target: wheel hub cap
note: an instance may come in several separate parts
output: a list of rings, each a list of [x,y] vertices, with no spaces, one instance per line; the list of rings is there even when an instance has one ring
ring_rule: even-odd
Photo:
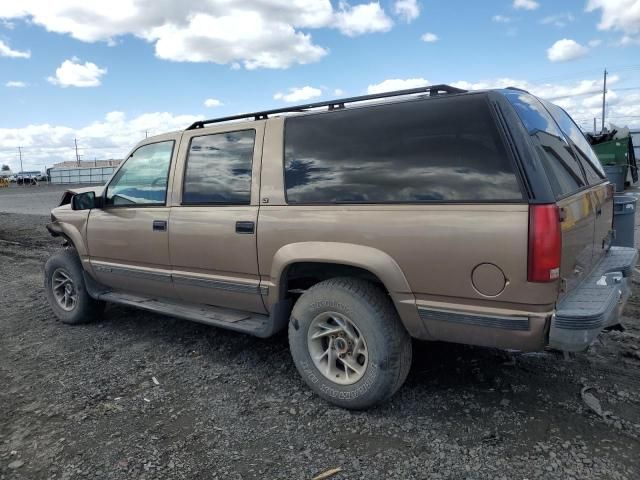
[[[53,272],[52,277],[51,286],[54,298],[59,307],[66,311],[72,311],[75,307],[78,300],[76,288],[70,273],[65,268],[58,268]]]
[[[328,379],[335,383],[342,385],[349,385],[355,383],[364,376],[368,363],[368,351],[365,339],[356,325],[345,315],[335,312],[323,312],[312,320],[308,333],[308,346],[310,355],[317,369]]]

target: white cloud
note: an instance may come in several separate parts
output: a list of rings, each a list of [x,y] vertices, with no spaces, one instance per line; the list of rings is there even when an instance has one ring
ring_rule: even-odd
[[[618,45],[623,46],[629,46],[640,45],[640,35],[636,36],[625,35],[619,40]]]
[[[374,2],[352,6],[345,2],[340,2],[340,11],[335,14],[335,23],[337,28],[344,34],[348,36],[355,36],[373,32],[384,32],[388,31],[392,28],[393,24],[392,20],[388,17],[378,2]]]
[[[64,61],[56,70],[54,78],[51,76],[46,79],[51,83],[63,87],[75,86],[73,87],[95,87],[101,84],[100,78],[107,73],[107,69],[98,67],[95,63],[89,62],[82,64],[78,58],[74,57]]]
[[[0,39],[0,57],[19,58],[25,58],[27,59],[31,57],[31,53],[28,49],[27,51],[14,50],[11,48],[4,42]]]
[[[640,33],[640,0],[589,0],[586,9],[589,12],[600,9],[602,14],[598,27],[601,30],[615,30],[624,32],[626,34],[636,34]]]
[[[376,84],[369,85],[367,89],[367,94],[374,94],[387,92],[397,90],[416,88],[429,85],[428,80],[421,78],[409,78],[407,79],[388,79]]]
[[[275,94],[273,98],[277,100],[281,100],[289,103],[294,102],[298,102],[307,100],[318,97],[322,95],[322,91],[321,89],[309,86],[305,86],[300,88],[290,88],[287,93],[279,92]]]
[[[602,79],[600,78],[580,81],[566,84],[534,83],[525,80],[509,78],[508,77],[476,82],[460,81],[451,83],[451,85],[460,88],[470,90],[482,90],[486,89],[514,87],[526,90],[542,98],[550,100],[559,100],[587,94],[596,93],[602,89]],[[612,75],[608,77],[608,83],[612,86],[620,81],[620,77],[616,75]]]
[[[23,0],[19,2],[0,1],[0,19],[23,19],[57,33],[66,34],[85,42],[104,42],[114,46],[123,36],[132,35],[154,45],[156,56],[166,60],[184,62],[209,62],[247,68],[287,68],[295,64],[305,64],[318,61],[328,53],[327,49],[313,41],[310,30],[322,28],[336,28],[346,35],[354,36],[372,32],[389,31],[394,25],[377,0],[352,6],[343,0],[334,9],[331,0],[186,0],[179,2],[144,0],[118,0],[114,2],[79,0],[58,0],[47,2],[39,0]],[[414,0],[400,0],[406,18],[412,15]]]
[[[209,98],[204,101],[204,106],[208,108],[213,108],[218,107],[223,105],[223,104],[220,100],[213,98]]]
[[[225,64],[241,61],[246,69],[267,68],[275,69],[288,67],[295,63],[304,64],[317,61],[328,53],[325,49],[313,44],[310,35],[295,30],[293,26],[283,22],[267,22],[265,18],[257,12],[231,10],[228,15],[216,16],[198,13],[189,18],[187,27],[170,24],[154,28],[152,36],[156,41],[155,48],[156,56],[166,60],[196,62],[211,62]]]
[[[396,0],[393,6],[393,11],[395,15],[396,15],[408,23],[418,18],[420,14],[420,7],[417,0]]]
[[[334,95],[337,96],[343,96],[345,94],[344,90],[340,89],[341,88],[336,88],[334,91]]]
[[[598,129],[600,125],[602,102],[602,77],[567,83],[558,84],[546,83],[533,83],[525,80],[509,78],[501,78],[477,82],[459,81],[450,84],[456,87],[471,90],[481,90],[493,88],[500,88],[515,87],[523,89],[541,98],[549,100],[565,108],[575,121],[585,129],[591,131],[593,123],[593,118],[598,118]],[[640,93],[629,93],[622,89],[616,92],[616,85],[620,83],[621,79],[618,75],[611,75],[608,79],[607,110],[607,118],[614,123],[640,128]]]
[[[584,56],[589,52],[588,48],[583,46],[571,39],[563,39],[554,43],[547,51],[547,57],[552,62],[563,62],[573,60]]]
[[[513,20],[510,17],[502,15],[495,15],[492,17],[492,21],[498,23],[509,23]]]
[[[517,9],[532,10],[538,9],[540,5],[537,1],[533,0],[514,0],[513,3],[513,8]]]
[[[543,18],[540,23],[547,25],[552,25],[561,28],[566,26],[574,21],[575,17],[571,13],[567,12],[568,13],[564,13],[548,16]]]
[[[429,32],[427,32],[421,36],[421,40],[425,42],[430,43],[436,42],[440,39],[439,38],[436,34]]]
[[[592,48],[594,48],[599,46],[602,44],[602,40],[598,39],[593,39],[588,42],[588,46]]]
[[[74,138],[78,138],[78,143],[83,149],[84,159],[121,159],[139,141],[145,137],[145,130],[155,135],[169,131],[183,129],[202,117],[190,115],[175,115],[165,112],[146,113],[130,119],[122,112],[109,112],[103,119],[92,122],[80,128],[74,128],[64,125],[36,124],[18,128],[0,128],[0,163],[9,164],[15,170],[19,170],[17,158],[17,146],[23,147],[24,169],[36,168],[41,169],[45,166],[62,161],[75,159]]]
[[[7,81],[5,84],[6,87],[15,88],[23,88],[27,86],[27,85],[25,82],[21,81]]]

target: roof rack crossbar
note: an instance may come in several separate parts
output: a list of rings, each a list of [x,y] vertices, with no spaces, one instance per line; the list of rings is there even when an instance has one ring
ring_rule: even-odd
[[[437,96],[443,94],[454,94],[468,92],[466,90],[442,84],[437,85],[373,94],[352,97],[327,101],[312,103],[257,112],[236,115],[212,119],[196,121],[186,129],[190,130],[202,128],[206,125],[246,119],[261,120],[267,119],[271,115],[286,113],[299,113],[311,109],[326,107],[330,110],[336,110],[345,108],[346,104],[407,95],[426,93],[430,96]]]

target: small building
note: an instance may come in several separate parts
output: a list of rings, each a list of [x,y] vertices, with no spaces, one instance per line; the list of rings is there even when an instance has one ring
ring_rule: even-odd
[[[123,161],[120,159],[108,159],[106,160],[96,160],[92,161],[84,160],[79,162],[75,161],[65,161],[54,164],[51,168],[53,169],[62,168],[66,169],[71,168],[103,167],[117,167]]]
[[[46,170],[52,184],[105,184],[122,161],[118,159],[109,159],[111,160],[78,161],[70,161],[60,162]]]

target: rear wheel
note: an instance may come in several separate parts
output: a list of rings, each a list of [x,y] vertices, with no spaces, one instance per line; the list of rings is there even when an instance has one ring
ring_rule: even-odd
[[[398,390],[405,380],[410,368],[412,354],[410,337],[404,328],[386,292],[370,282],[353,278],[337,278],[321,282],[305,292],[295,304],[289,326],[289,339],[292,356],[297,369],[307,384],[321,397],[341,407],[352,409],[365,409],[388,399]]]
[[[71,249],[66,249],[51,256],[45,265],[45,277],[44,286],[48,301],[56,316],[63,322],[69,324],[76,324],[85,323],[99,319],[104,308],[104,302],[93,299],[86,290],[81,262],[75,250]]]

